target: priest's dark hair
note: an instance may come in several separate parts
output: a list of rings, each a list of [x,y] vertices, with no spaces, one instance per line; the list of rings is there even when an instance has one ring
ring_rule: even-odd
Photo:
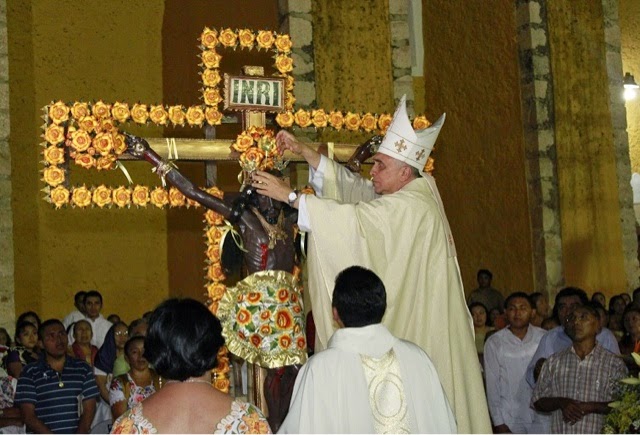
[[[360,327],[380,323],[386,310],[386,292],[383,282],[373,271],[359,266],[352,266],[343,270],[337,275],[333,292],[332,306],[336,309],[340,318],[346,327]]]
[[[161,303],[152,313],[149,320],[149,327],[145,342],[144,356],[154,368],[159,375],[167,379],[183,381],[191,377],[198,377],[215,367],[217,363],[216,358],[220,347],[224,344],[221,323],[207,308],[204,304],[193,299],[185,298],[172,298]]]

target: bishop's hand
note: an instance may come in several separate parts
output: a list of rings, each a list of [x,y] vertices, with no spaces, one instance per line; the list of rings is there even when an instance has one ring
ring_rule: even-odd
[[[146,140],[140,137],[128,133],[123,131],[125,138],[125,143],[127,146],[127,152],[134,157],[139,158],[143,158],[145,151],[149,150],[150,146]]]

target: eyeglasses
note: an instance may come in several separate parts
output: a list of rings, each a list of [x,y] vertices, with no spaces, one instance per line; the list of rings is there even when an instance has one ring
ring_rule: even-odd
[[[128,331],[126,330],[122,331],[119,331],[115,332],[115,335],[118,336],[128,336]]]

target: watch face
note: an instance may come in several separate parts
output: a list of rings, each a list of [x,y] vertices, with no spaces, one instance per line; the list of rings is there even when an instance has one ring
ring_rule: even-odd
[[[288,197],[289,202],[294,202],[297,198],[297,194],[295,192],[291,192]]]

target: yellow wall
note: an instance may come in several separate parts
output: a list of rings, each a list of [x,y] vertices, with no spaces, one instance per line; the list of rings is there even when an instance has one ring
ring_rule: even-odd
[[[106,2],[79,2],[72,0],[36,0],[29,2],[7,2],[10,84],[12,182],[13,189],[16,313],[33,308],[44,318],[66,315],[72,308],[73,294],[80,289],[97,289],[105,295],[103,314],[120,313],[125,320],[131,320],[151,308],[168,294],[166,239],[166,212],[155,210],[94,210],[65,209],[56,211],[42,199],[44,183],[39,180],[41,108],[53,100],[61,99],[65,101],[103,99],[109,102],[124,100],[130,103],[141,101],[152,103],[162,101],[162,65],[160,33],[163,15],[163,2],[113,0]],[[93,174],[71,165],[71,183],[120,185],[127,182],[120,172]],[[154,185],[159,183],[145,164],[126,163],[135,182]],[[150,128],[144,134],[155,135]]]
[[[619,5],[619,13],[621,37],[621,51],[623,67],[623,72],[629,72],[635,76],[636,83],[640,83],[640,2],[636,0],[620,0]],[[638,92],[637,97],[633,100],[626,102],[627,118],[627,129],[629,141],[631,164],[633,172],[640,172],[640,92]]]
[[[524,146],[520,100],[518,55],[514,2],[509,0],[493,1],[489,13],[486,3],[442,0],[423,1],[423,18],[425,57],[424,70],[424,105],[429,118],[434,119],[444,111],[448,115],[433,155],[436,160],[435,174],[456,242],[466,292],[477,287],[476,273],[479,268],[488,268],[494,272],[494,285],[506,294],[514,290],[533,291],[532,246],[524,164]]]
[[[627,291],[622,247],[617,174],[612,131],[601,2],[595,0],[582,2],[547,2],[550,33],[556,124],[557,164],[559,185],[564,276],[567,284],[581,287],[588,291],[602,290],[610,294]]]

